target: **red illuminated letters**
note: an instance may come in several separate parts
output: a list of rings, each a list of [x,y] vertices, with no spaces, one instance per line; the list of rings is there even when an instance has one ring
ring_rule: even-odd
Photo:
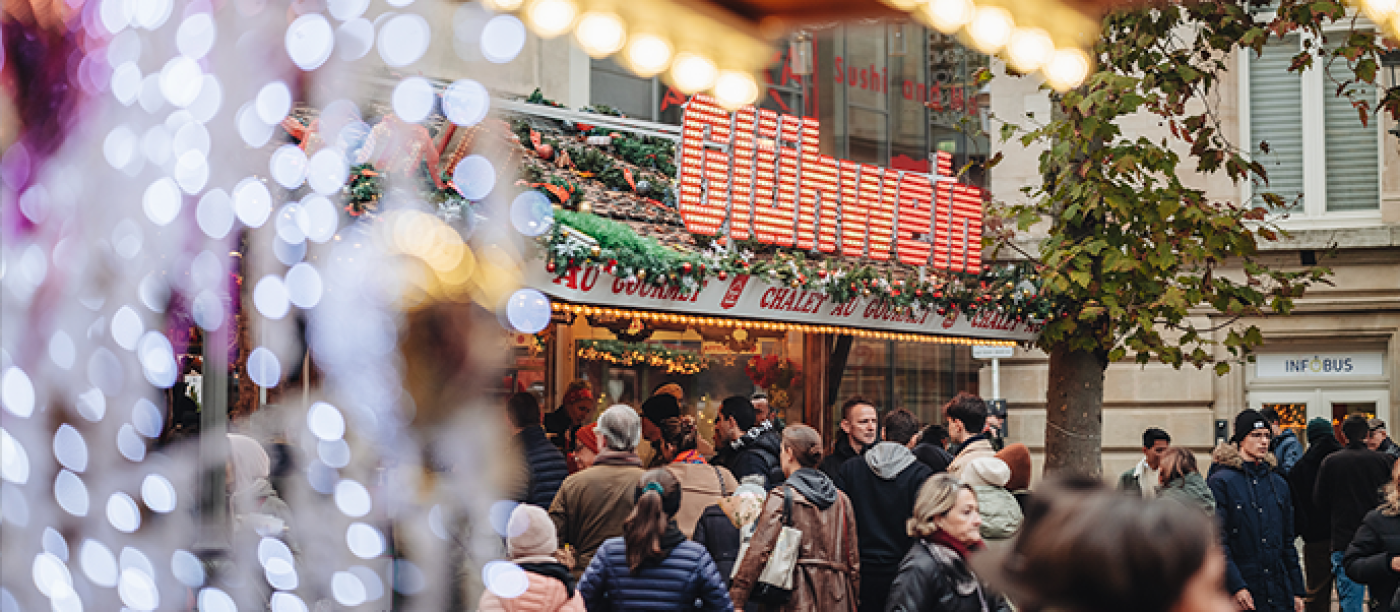
[[[975,187],[959,184],[952,177],[951,154],[937,153],[935,176],[882,168],[823,156],[819,152],[819,122],[746,106],[733,114],[723,110],[712,98],[696,94],[686,106],[679,163],[678,196],[680,212],[689,232],[706,235],[724,234],[737,239],[884,261],[894,257],[899,263],[972,273],[981,271],[982,191]]]

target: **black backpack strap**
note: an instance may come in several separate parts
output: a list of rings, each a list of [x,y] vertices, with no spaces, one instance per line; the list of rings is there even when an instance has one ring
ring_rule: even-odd
[[[784,522],[785,526],[792,527],[792,514],[793,492],[791,486],[787,484],[784,484]]]
[[[713,469],[719,483],[720,493],[721,497],[728,497],[727,486],[724,477],[718,466],[711,466]]]

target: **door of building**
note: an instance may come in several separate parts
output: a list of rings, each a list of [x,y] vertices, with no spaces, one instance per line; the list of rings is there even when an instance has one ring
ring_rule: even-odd
[[[1294,430],[1300,440],[1306,444],[1305,426],[1308,420],[1320,417],[1330,420],[1340,441],[1340,423],[1351,414],[1361,414],[1368,418],[1378,417],[1390,422],[1390,410],[1388,393],[1385,389],[1363,390],[1345,390],[1320,387],[1308,390],[1266,391],[1249,392],[1248,397],[1249,406],[1259,411],[1266,407],[1272,407],[1281,415],[1283,426]]]

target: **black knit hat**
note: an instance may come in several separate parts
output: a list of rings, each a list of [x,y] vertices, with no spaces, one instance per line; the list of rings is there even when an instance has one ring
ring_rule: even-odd
[[[1254,430],[1263,429],[1267,431],[1271,431],[1267,421],[1261,413],[1252,409],[1247,409],[1238,414],[1234,423],[1234,434],[1230,441],[1237,444]]]
[[[660,394],[647,399],[642,406],[642,415],[659,427],[666,418],[680,417],[680,408],[676,398],[668,394]]]

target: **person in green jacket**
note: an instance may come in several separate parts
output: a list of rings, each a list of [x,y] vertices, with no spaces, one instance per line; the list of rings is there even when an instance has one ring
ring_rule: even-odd
[[[1193,453],[1184,447],[1170,447],[1162,456],[1159,469],[1161,482],[1160,497],[1164,499],[1174,499],[1189,506],[1201,508],[1209,517],[1214,515],[1216,504],[1213,494],[1199,470]]]

